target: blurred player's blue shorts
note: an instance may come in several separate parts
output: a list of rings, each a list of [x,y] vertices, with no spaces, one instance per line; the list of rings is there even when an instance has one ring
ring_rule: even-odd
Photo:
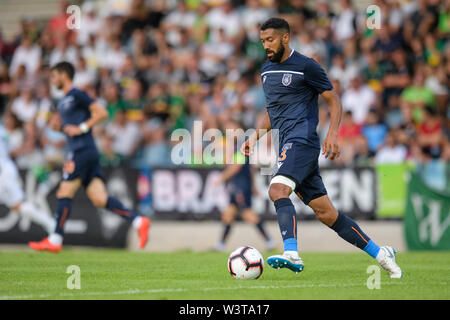
[[[294,191],[299,198],[307,205],[312,200],[327,194],[327,192],[319,172],[318,160],[320,153],[320,149],[296,142],[292,142],[283,144],[280,152],[273,177],[279,175],[287,177],[295,182],[295,187]]]
[[[252,207],[252,192],[250,183],[247,184],[249,185],[243,185],[237,186],[233,184],[230,184],[229,189],[228,187],[230,198],[230,204],[234,205],[240,210],[242,210],[247,209]]]
[[[92,180],[97,177],[105,181],[104,177],[103,172],[100,165],[99,159],[99,155],[98,151],[94,148],[85,148],[73,152],[69,152],[63,170],[63,181],[71,181],[80,178],[82,182],[83,187],[87,187]]]

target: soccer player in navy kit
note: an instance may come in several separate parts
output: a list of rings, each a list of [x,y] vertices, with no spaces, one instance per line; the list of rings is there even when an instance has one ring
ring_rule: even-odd
[[[325,72],[317,62],[289,48],[290,32],[289,24],[283,19],[271,18],[260,27],[260,37],[269,60],[261,68],[262,83],[266,98],[267,113],[263,123],[259,129],[242,145],[241,151],[245,156],[252,153],[260,133],[272,129],[278,129],[280,151],[277,164],[277,170],[270,181],[269,196],[274,203],[284,246],[284,254],[269,257],[267,261],[274,269],[287,268],[297,273],[303,270],[304,266],[298,254],[297,239],[297,221],[295,209],[289,197],[293,191],[307,205],[311,207],[320,221],[332,229],[343,239],[363,250],[378,261],[382,267],[389,273],[391,278],[401,278],[402,272],[395,260],[395,251],[389,246],[380,247],[367,236],[353,220],[336,210],[329,199],[319,172],[318,159],[320,152],[319,138],[316,131],[318,120],[318,96],[321,95],[330,107],[330,126],[322,148],[322,153],[331,160],[339,158],[339,146],[337,142],[337,134],[341,118],[342,109],[339,100]]]
[[[56,210],[57,220],[55,231],[42,241],[29,243],[30,247],[36,250],[42,251],[59,252],[62,248],[64,225],[70,215],[72,203],[72,199],[79,188],[83,186],[89,198],[96,207],[105,208],[121,216],[130,222],[137,231],[140,238],[140,248],[145,247],[151,222],[149,218],[136,215],[133,211],[124,206],[119,200],[107,194],[102,171],[99,162],[99,155],[91,131],[92,127],[107,117],[107,111],[88,96],[85,92],[73,87],[73,79],[75,71],[73,65],[67,62],[60,62],[51,69],[51,83],[64,92],[65,96],[59,101],[58,112],[62,122],[62,130],[68,137],[69,152],[63,170],[63,177],[57,192],[57,206]]]
[[[233,223],[238,212],[240,212],[243,220],[256,226],[259,232],[266,241],[267,250],[271,250],[275,247],[275,243],[271,239],[269,235],[266,231],[262,220],[255,212],[252,207],[252,173],[249,158],[238,151],[232,154],[230,149],[229,159],[233,158],[233,163],[227,164],[215,184],[227,183],[227,187],[230,195],[230,200],[229,204],[221,214],[221,218],[223,226],[223,232],[220,241],[216,244],[215,249],[219,251],[224,250],[226,241],[230,232],[232,223]],[[227,130],[232,129],[237,131],[241,127],[236,123],[231,121],[227,123]],[[232,150],[236,150],[237,141],[233,141],[235,146]],[[227,152],[226,146],[224,151]]]

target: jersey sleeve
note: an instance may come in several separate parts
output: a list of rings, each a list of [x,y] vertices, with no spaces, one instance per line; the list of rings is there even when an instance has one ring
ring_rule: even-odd
[[[320,94],[325,91],[334,89],[330,81],[326,73],[322,67],[313,59],[308,59],[305,70],[305,78],[306,82]]]
[[[76,99],[77,99],[78,108],[79,107],[88,110],[89,110],[90,105],[95,101],[87,95],[88,94],[82,91],[78,91]]]

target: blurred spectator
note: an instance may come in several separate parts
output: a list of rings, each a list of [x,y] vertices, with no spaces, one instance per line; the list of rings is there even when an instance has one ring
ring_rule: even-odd
[[[333,58],[333,62],[328,74],[331,79],[339,79],[340,82],[343,88],[345,89],[349,87],[351,79],[358,77],[359,71],[359,67],[355,64],[346,64],[343,54],[336,54]]]
[[[27,74],[32,74],[36,72],[39,67],[40,63],[41,53],[41,48],[37,45],[32,43],[32,40],[28,37],[23,37],[21,44],[14,52],[9,70],[9,74],[12,76],[15,76],[20,66],[22,65],[25,67]]]
[[[374,160],[375,164],[391,164],[402,163],[406,160],[407,154],[407,149],[404,145],[397,143],[395,135],[393,131],[387,133],[385,143],[380,147],[376,153]]]
[[[420,70],[418,70],[415,75],[412,82],[411,86],[406,87],[401,96],[403,103],[403,109],[406,119],[410,119],[412,118],[415,122],[420,123],[422,119],[422,110],[426,105],[430,106],[435,107],[435,97],[432,91],[424,85],[425,79],[423,72]]]
[[[367,150],[366,141],[361,131],[362,130],[362,126],[354,122],[352,112],[348,111],[344,113],[341,125],[338,132],[338,140],[341,146],[341,156],[338,162],[344,164],[351,164],[356,157],[363,156],[367,154]]]
[[[118,110],[115,115],[114,122],[109,123],[106,127],[106,137],[104,142],[103,153],[108,162],[118,164],[123,163],[123,161],[132,157],[137,150],[140,142],[140,136],[139,127],[137,123],[127,120],[126,114],[124,110]]]
[[[385,139],[388,129],[385,124],[380,122],[379,116],[375,110],[371,110],[368,114],[367,119],[365,123],[362,128],[362,133],[367,141],[367,145],[369,153],[369,156],[373,156],[376,152],[378,148],[382,145]]]
[[[356,30],[356,13],[352,5],[351,0],[340,0],[339,3],[340,11],[338,15],[334,19],[332,25],[337,42],[341,42],[346,40],[355,36]]]
[[[103,89],[103,96],[105,97],[106,101],[106,108],[108,112],[108,119],[112,121],[115,117],[116,113],[120,110],[125,110],[125,104],[123,100],[121,99],[119,89],[119,85],[113,82],[111,82],[107,84],[106,83],[104,88]]]
[[[23,123],[19,120],[17,116],[10,112],[4,113],[4,126],[8,136],[8,143],[10,156],[14,159],[22,153],[24,149],[24,142],[25,138],[23,130]]]
[[[430,107],[426,107],[423,111],[423,120],[418,129],[417,143],[423,148],[425,147],[438,150],[442,150],[442,147],[445,139],[443,133],[442,127],[442,123],[434,109]]]
[[[38,106],[36,101],[33,96],[33,93],[31,89],[24,89],[19,97],[18,97],[12,102],[11,111],[20,121],[25,122],[29,122],[33,121],[36,115],[38,110]]]
[[[369,85],[363,84],[359,76],[354,76],[351,80],[349,89],[345,90],[342,96],[342,106],[345,111],[351,111],[353,116],[354,121],[358,124],[362,124],[366,119],[368,113],[371,108],[375,106],[376,101],[376,97],[374,92]]]

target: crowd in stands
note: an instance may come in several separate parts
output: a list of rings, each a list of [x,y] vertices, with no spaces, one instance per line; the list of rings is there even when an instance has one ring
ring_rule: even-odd
[[[259,69],[266,59],[259,37],[259,25],[272,16],[284,17],[291,25],[291,47],[303,54],[317,60],[327,72],[343,106],[343,115],[339,135],[342,157],[333,164],[322,158],[321,165],[358,165],[413,162],[437,189],[444,189],[448,183],[450,155],[450,107],[449,90],[450,68],[450,0],[374,0],[381,13],[380,26],[368,29],[367,20],[376,17],[350,0],[327,1],[323,0],[185,0],[106,0],[102,1],[79,1],[82,15],[80,29],[68,29],[67,2],[61,2],[61,12],[45,22],[31,16],[19,21],[20,31],[11,39],[0,36],[0,110],[2,122],[9,134],[11,156],[20,168],[28,168],[37,163],[63,163],[65,136],[48,128],[49,115],[58,99],[58,93],[49,84],[50,67],[61,60],[69,61],[76,66],[75,84],[108,109],[109,119],[93,130],[105,165],[124,165],[137,167],[170,165],[171,133],[178,128],[191,129],[194,120],[201,120],[204,130],[211,128],[223,129],[231,119],[245,128],[253,128],[261,118],[265,105]],[[318,133],[323,140],[327,132],[329,117],[328,106],[320,99]]]

